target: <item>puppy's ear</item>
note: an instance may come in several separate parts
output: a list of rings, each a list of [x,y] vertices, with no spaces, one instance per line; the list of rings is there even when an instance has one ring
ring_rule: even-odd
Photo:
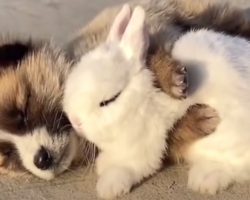
[[[29,53],[30,53],[33,48],[31,43],[30,41],[24,42],[14,41],[12,42],[8,42],[1,44],[0,45],[0,70],[12,66],[12,67],[16,67],[21,60]]]
[[[127,4],[125,4],[122,8],[120,12],[119,12],[114,20],[114,21],[110,29],[110,31],[108,35],[107,40],[109,42],[115,42],[120,41],[128,24],[130,20],[131,16],[131,9],[129,5]]]
[[[132,16],[129,22],[121,39],[121,46],[125,53],[129,58],[132,57],[141,60],[145,59],[145,55],[148,49],[149,41],[149,34],[147,28],[145,24],[145,12],[143,8],[139,6],[137,6],[134,10],[132,14]]]

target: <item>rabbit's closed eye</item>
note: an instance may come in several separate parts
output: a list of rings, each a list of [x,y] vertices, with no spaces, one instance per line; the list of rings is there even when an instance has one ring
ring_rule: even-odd
[[[121,92],[118,93],[111,98],[107,100],[105,100],[101,102],[100,101],[100,105],[99,103],[100,107],[103,107],[108,105],[113,102],[120,96]]]

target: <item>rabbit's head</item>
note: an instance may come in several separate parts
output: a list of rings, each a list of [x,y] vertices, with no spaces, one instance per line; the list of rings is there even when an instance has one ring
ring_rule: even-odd
[[[108,128],[117,122],[132,116],[132,114],[138,107],[144,97],[138,94],[144,90],[138,88],[147,88],[146,84],[148,81],[140,75],[145,71],[145,56],[148,45],[148,36],[145,25],[145,11],[140,7],[136,7],[132,13],[130,7],[125,5],[115,19],[106,41],[95,49],[82,57],[80,61],[73,69],[66,82],[64,101],[64,108],[72,124],[79,133],[91,132],[91,137],[96,133],[104,129],[108,132]],[[96,142],[96,138],[91,138],[85,135],[90,140]],[[152,76],[147,77],[151,79]]]

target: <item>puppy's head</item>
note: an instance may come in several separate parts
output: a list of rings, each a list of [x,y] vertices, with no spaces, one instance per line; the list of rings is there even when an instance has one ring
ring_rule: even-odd
[[[65,114],[63,113],[61,104],[64,81],[69,69],[69,65],[64,59],[60,52],[49,45],[39,43],[35,44],[29,41],[26,42],[12,41],[0,45],[0,148],[0,155],[2,155],[2,162],[0,162],[0,166],[5,167],[11,167],[11,169],[22,168],[26,169],[38,177],[45,179],[51,179],[69,167],[77,152],[78,141]]]

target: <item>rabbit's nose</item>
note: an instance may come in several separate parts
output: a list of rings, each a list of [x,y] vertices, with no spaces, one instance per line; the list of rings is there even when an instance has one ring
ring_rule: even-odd
[[[41,148],[35,156],[34,159],[34,163],[36,167],[42,170],[46,170],[50,168],[53,164],[53,158],[49,151],[47,150],[43,147],[41,147]]]

